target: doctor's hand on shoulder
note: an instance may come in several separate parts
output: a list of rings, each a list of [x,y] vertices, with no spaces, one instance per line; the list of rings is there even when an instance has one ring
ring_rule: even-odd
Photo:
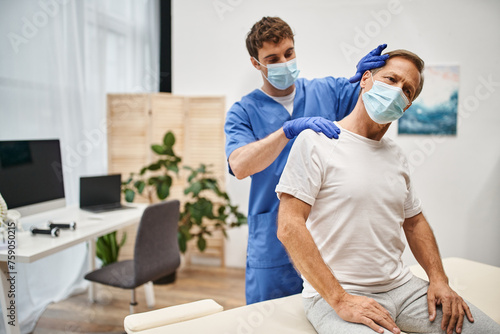
[[[285,122],[283,126],[283,130],[285,134],[288,139],[292,139],[298,135],[304,130],[311,129],[316,132],[320,132],[325,134],[329,139],[333,138],[338,139],[340,130],[333,122],[325,118],[321,117],[303,117]]]

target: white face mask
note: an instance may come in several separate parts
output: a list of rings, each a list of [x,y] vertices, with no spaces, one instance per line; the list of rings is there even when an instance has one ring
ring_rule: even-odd
[[[397,120],[403,116],[405,110],[410,103],[408,99],[401,88],[389,85],[379,81],[374,81],[371,89],[363,94],[362,97],[364,104],[368,114],[373,121],[379,124],[386,124]]]
[[[268,69],[268,76],[263,75],[269,83],[276,88],[280,90],[284,90],[290,87],[294,83],[298,76],[300,72],[297,68],[296,58],[284,63],[280,63],[270,64],[266,66],[262,64],[255,58],[254,58],[260,65]]]

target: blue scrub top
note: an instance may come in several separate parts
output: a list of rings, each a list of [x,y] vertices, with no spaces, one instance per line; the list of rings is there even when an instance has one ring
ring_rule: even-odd
[[[225,152],[228,158],[235,149],[264,138],[282,127],[285,121],[302,117],[321,116],[332,121],[341,120],[351,112],[357,102],[359,91],[359,83],[351,84],[344,78],[325,77],[327,78],[308,80],[301,78],[297,79],[295,83],[296,90],[292,117],[283,106],[258,89],[243,97],[241,101],[235,103],[227,113],[225,126],[226,142]],[[247,268],[270,268],[290,264],[286,251],[277,237],[277,228],[276,219],[279,203],[275,190],[286,163],[292,145],[295,140],[290,140],[276,160],[264,170],[251,176],[251,185],[248,216],[249,236],[247,251]]]

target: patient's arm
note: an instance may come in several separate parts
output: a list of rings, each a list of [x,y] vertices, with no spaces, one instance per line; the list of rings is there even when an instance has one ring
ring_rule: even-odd
[[[423,267],[431,281],[443,281],[448,283],[448,279],[444,271],[437,244],[433,233],[423,214],[420,213],[413,217],[405,219],[403,226],[404,231],[411,250],[418,262]]]
[[[441,326],[443,330],[447,330],[447,333],[452,333],[454,329],[457,333],[461,333],[461,329],[464,321],[464,314],[472,323],[474,321],[469,308],[463,299],[454,291],[448,286],[448,279],[444,271],[435,237],[430,226],[422,213],[404,220],[403,228],[411,250],[417,260],[426,272],[430,283],[427,299],[428,299],[429,317],[430,321],[434,321],[436,314],[436,305],[442,305],[443,315]]]
[[[332,307],[341,318],[350,322],[361,323],[380,333],[384,332],[382,326],[394,333],[401,333],[387,311],[372,298],[350,295],[345,291],[334,276],[330,269],[323,260],[319,251],[310,233],[306,227],[306,221],[311,209],[310,205],[286,193],[281,193],[278,219],[278,237],[287,250],[295,266],[300,272],[315,289]]]

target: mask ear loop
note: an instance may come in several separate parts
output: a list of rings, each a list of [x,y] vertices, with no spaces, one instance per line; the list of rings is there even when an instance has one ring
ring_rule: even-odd
[[[410,108],[412,104],[412,102],[411,100],[410,102],[408,98],[409,103],[404,109],[403,112],[407,112],[405,111]]]
[[[266,66],[261,63],[254,57],[251,57],[256,61],[257,61],[258,64],[266,68],[268,67]]]
[[[268,77],[269,76],[266,76],[262,70],[263,69],[259,70],[264,78],[272,85],[269,80]],[[251,57],[256,61],[257,61],[258,64],[266,68],[268,67],[266,66],[261,63],[254,57]]]
[[[369,70],[371,76],[372,84],[373,85],[375,85],[375,80],[374,79],[372,70]]]

